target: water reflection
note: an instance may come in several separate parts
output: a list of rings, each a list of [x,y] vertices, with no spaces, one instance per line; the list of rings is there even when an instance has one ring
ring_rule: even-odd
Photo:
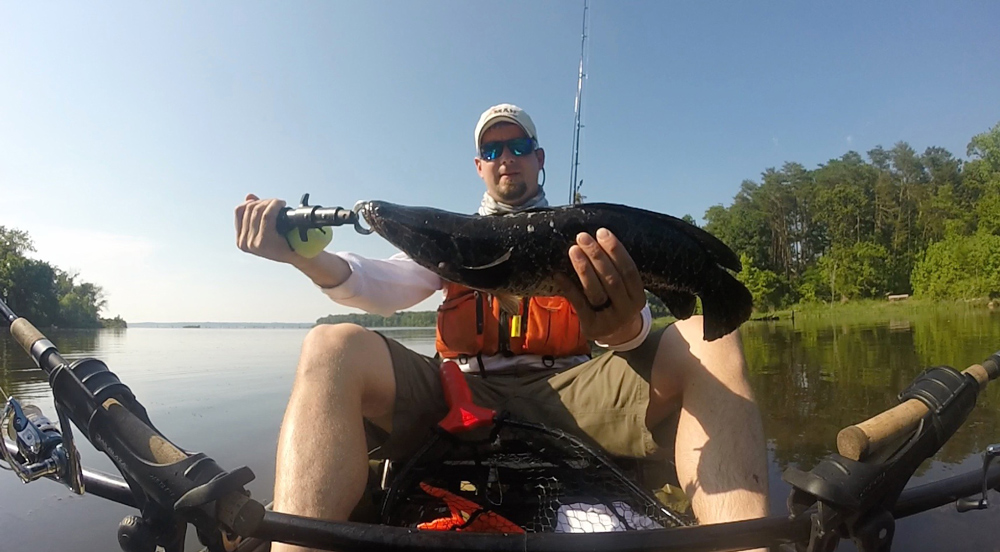
[[[982,311],[936,313],[865,324],[854,321],[745,324],[741,329],[752,383],[763,417],[770,450],[773,512],[783,511],[789,488],[780,479],[780,472],[792,464],[808,469],[833,450],[838,430],[895,404],[897,395],[926,365],[945,364],[961,368],[981,360],[1000,347],[1000,315]],[[278,432],[306,330],[229,329],[132,329],[113,331],[57,331],[49,335],[69,360],[91,355],[105,361],[137,395],[160,430],[188,450],[206,451],[224,467],[250,466],[258,478],[248,486],[256,497],[270,497]],[[3,550],[31,549],[38,541],[52,544],[48,549],[116,550],[115,527],[128,510],[92,497],[70,497],[58,484],[21,485],[15,477],[0,475],[0,492],[4,504],[19,504],[18,508],[0,508],[0,532],[6,535]],[[922,472],[926,481],[950,470],[978,468],[978,456],[988,443],[1000,441],[1000,392],[995,387],[982,396],[969,421]],[[991,511],[960,515],[946,507],[901,523],[896,538],[896,550],[953,550],[948,535],[960,533],[979,542],[996,543],[1000,530],[982,525],[982,515],[996,515]],[[54,415],[44,375],[6,335],[0,341],[0,384],[6,390]],[[434,351],[434,330],[393,329],[382,332],[427,355]],[[80,445],[86,467],[108,471],[114,470],[107,458],[82,441]],[[45,511],[44,520],[59,519],[59,531],[31,513]],[[991,549],[973,543],[969,549]]]
[[[25,353],[10,337],[5,331],[0,343],[0,388],[9,395],[13,395],[28,402],[38,399],[44,402],[49,394],[45,373],[36,367],[31,359]],[[94,355],[96,351],[114,350],[122,347],[126,336],[126,329],[114,330],[51,330],[46,332],[46,336],[56,344],[64,358],[71,360]]]
[[[874,323],[853,323],[846,320],[748,323],[741,330],[752,382],[776,460],[782,470],[792,463],[808,467],[833,450],[837,431],[895,404],[897,394],[928,365],[945,364],[962,369],[1000,348],[1000,313],[981,310],[944,311]],[[276,377],[284,381],[291,376],[299,342],[305,331],[233,330],[164,330],[51,331],[49,336],[68,360],[95,355],[108,363],[147,402],[155,405],[159,399],[170,405],[224,398],[220,390],[244,393],[272,388]],[[946,463],[959,463],[1000,438],[1000,390],[994,385],[982,397],[968,424],[946,445],[936,459]],[[6,334],[0,341],[0,384],[5,392],[29,401],[50,402],[45,376]],[[379,331],[425,354],[434,351],[434,332],[427,329],[395,328]],[[141,394],[146,385],[157,390],[156,397]],[[197,401],[192,401],[192,390],[198,388]],[[226,384],[241,381],[238,390]]]
[[[774,457],[782,470],[790,464],[811,466],[834,449],[836,434],[840,429],[896,404],[896,395],[925,368],[932,365],[949,365],[960,369],[982,360],[1000,347],[1000,315],[983,310],[972,310],[964,312],[938,312],[879,323],[855,324],[845,321],[798,321],[794,326],[787,323],[753,323],[745,325],[741,330],[753,387],[764,418],[765,432],[774,445]],[[971,455],[979,454],[987,444],[998,441],[1000,422],[999,391],[992,387],[982,396],[968,423],[942,450],[935,459],[947,463],[959,463]]]

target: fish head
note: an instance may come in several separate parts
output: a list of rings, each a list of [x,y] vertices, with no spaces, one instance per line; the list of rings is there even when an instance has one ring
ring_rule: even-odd
[[[513,264],[511,260],[514,250],[489,222],[487,217],[463,215],[432,208],[404,206],[382,201],[368,201],[361,207],[361,214],[372,229],[419,264],[431,270],[446,280],[478,289],[488,290],[499,281],[504,279]]]

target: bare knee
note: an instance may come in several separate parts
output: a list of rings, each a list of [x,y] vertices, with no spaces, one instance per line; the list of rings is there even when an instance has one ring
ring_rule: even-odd
[[[703,327],[704,321],[702,316],[693,316],[686,320],[678,321],[665,330],[661,339],[653,371],[662,371],[673,375],[673,379],[688,380],[692,378],[710,376],[721,381],[726,382],[745,378],[745,364],[742,345],[738,332],[735,331],[713,341],[705,341]]]
[[[349,369],[352,364],[344,361],[351,351],[361,345],[366,339],[369,331],[357,324],[327,324],[317,325],[308,332],[303,342],[299,371],[298,376],[318,375],[313,368],[318,365],[324,365],[331,369],[321,371],[325,374],[334,372],[340,373],[344,369]]]
[[[386,378],[392,383],[392,363],[387,346],[381,336],[356,324],[322,324],[310,330],[302,344],[302,354],[295,377],[296,381],[305,380],[311,385],[346,387],[366,396],[386,385]]]
[[[303,355],[309,354],[316,355],[326,355],[335,354],[349,348],[353,342],[367,339],[372,332],[358,325],[349,323],[339,324],[321,324],[313,327],[307,334],[303,342]]]

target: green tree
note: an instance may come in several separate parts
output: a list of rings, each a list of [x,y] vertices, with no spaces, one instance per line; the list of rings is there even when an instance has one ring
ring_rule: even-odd
[[[887,252],[883,246],[870,242],[860,242],[847,247],[835,246],[819,261],[818,266],[823,279],[831,283],[831,291],[836,294],[835,301],[838,297],[850,299],[882,297],[889,289],[889,275],[887,269]]]
[[[706,221],[705,229],[717,237],[738,254],[744,254],[755,259],[769,269],[773,268],[770,255],[771,233],[762,209],[758,206],[757,191],[760,186],[749,180],[744,180],[741,184],[740,192],[734,197],[733,204],[729,207],[718,205],[709,208],[704,217]]]
[[[994,173],[992,174],[1000,173],[1000,121],[991,130],[974,136],[970,141],[967,151],[968,156],[982,161],[985,165],[984,169]]]
[[[109,329],[127,329],[127,322],[119,316],[117,315],[111,319],[101,318],[101,327]]]
[[[76,283],[76,276],[64,272],[46,262],[28,257],[35,250],[27,232],[0,226],[0,293],[14,311],[40,326],[57,326],[77,328],[101,328],[99,312],[106,305],[101,287],[85,282]]]
[[[772,271],[756,267],[752,258],[743,253],[741,260],[743,270],[737,275],[737,279],[743,283],[751,293],[753,297],[754,309],[761,311],[766,311],[776,308],[781,305],[783,297],[783,286],[780,277]]]
[[[55,285],[56,270],[48,263],[25,257],[12,257],[5,265],[10,284],[4,292],[8,305],[16,312],[39,326],[49,326],[59,323],[59,300]]]
[[[962,163],[946,150],[938,147],[929,147],[920,158],[928,177],[927,189],[922,200],[918,215],[918,226],[921,230],[919,241],[921,250],[931,243],[944,238],[947,233],[971,228],[972,218],[972,204],[963,185],[961,170]]]
[[[10,301],[14,292],[15,280],[15,273],[21,270],[26,254],[34,251],[33,245],[27,233],[19,230],[10,228],[0,225],[0,294]]]
[[[914,268],[912,279],[913,290],[916,295],[935,299],[993,297],[1000,295],[1000,236],[984,232],[971,236],[951,236],[930,246]]]
[[[967,152],[973,160],[967,164],[964,173],[966,187],[974,202],[978,228],[989,233],[1000,234],[1000,122],[989,131],[978,135],[971,139]]]
[[[831,300],[831,295],[830,283],[818,265],[814,265],[807,270],[798,281],[796,289],[796,297],[799,302],[806,303],[810,303],[823,302]]]
[[[963,162],[941,147],[928,147],[920,155],[907,142],[897,142],[890,150],[879,146],[867,151],[867,162],[859,153],[851,151],[811,171],[791,162],[764,171],[760,183],[745,180],[729,206],[716,205],[705,211],[706,228],[739,254],[754,260],[742,278],[750,285],[757,286],[756,301],[761,309],[764,295],[785,302],[882,296],[886,293],[907,293],[920,278],[914,279],[915,265],[927,258],[928,247],[951,236],[1000,235],[1000,124],[972,138],[968,148],[969,162]],[[945,293],[958,293],[958,287],[945,287]],[[988,263],[989,254],[982,252],[980,263]],[[986,251],[989,247],[979,244],[974,251]]]
[[[873,238],[875,215],[875,185],[879,172],[872,166],[864,162],[860,155],[852,151],[838,159],[832,160],[815,171],[817,190],[814,205],[816,220],[826,233],[826,246],[845,246]]]
[[[102,328],[99,312],[106,304],[101,288],[88,282],[76,283],[77,275],[57,270],[56,277],[56,286],[59,296],[59,325],[75,328]]]
[[[35,251],[33,245],[29,236],[26,232],[0,225],[0,259],[4,259],[10,256],[24,256],[26,253]]]

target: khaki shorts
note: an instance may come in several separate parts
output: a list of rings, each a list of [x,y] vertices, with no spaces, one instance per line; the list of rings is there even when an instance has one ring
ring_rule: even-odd
[[[474,400],[480,406],[509,412],[513,418],[540,423],[566,431],[602,448],[612,456],[622,458],[655,458],[672,459],[677,420],[675,413],[652,429],[646,427],[645,419],[649,398],[649,381],[653,362],[663,329],[653,331],[639,348],[625,353],[608,352],[574,367],[563,370],[527,370],[517,373],[489,374],[485,376],[465,374]],[[419,354],[389,338],[385,338],[392,358],[396,384],[396,394],[391,435],[367,423],[371,458],[403,459],[414,453],[429,436],[432,429],[447,412],[438,370],[440,360]]]

